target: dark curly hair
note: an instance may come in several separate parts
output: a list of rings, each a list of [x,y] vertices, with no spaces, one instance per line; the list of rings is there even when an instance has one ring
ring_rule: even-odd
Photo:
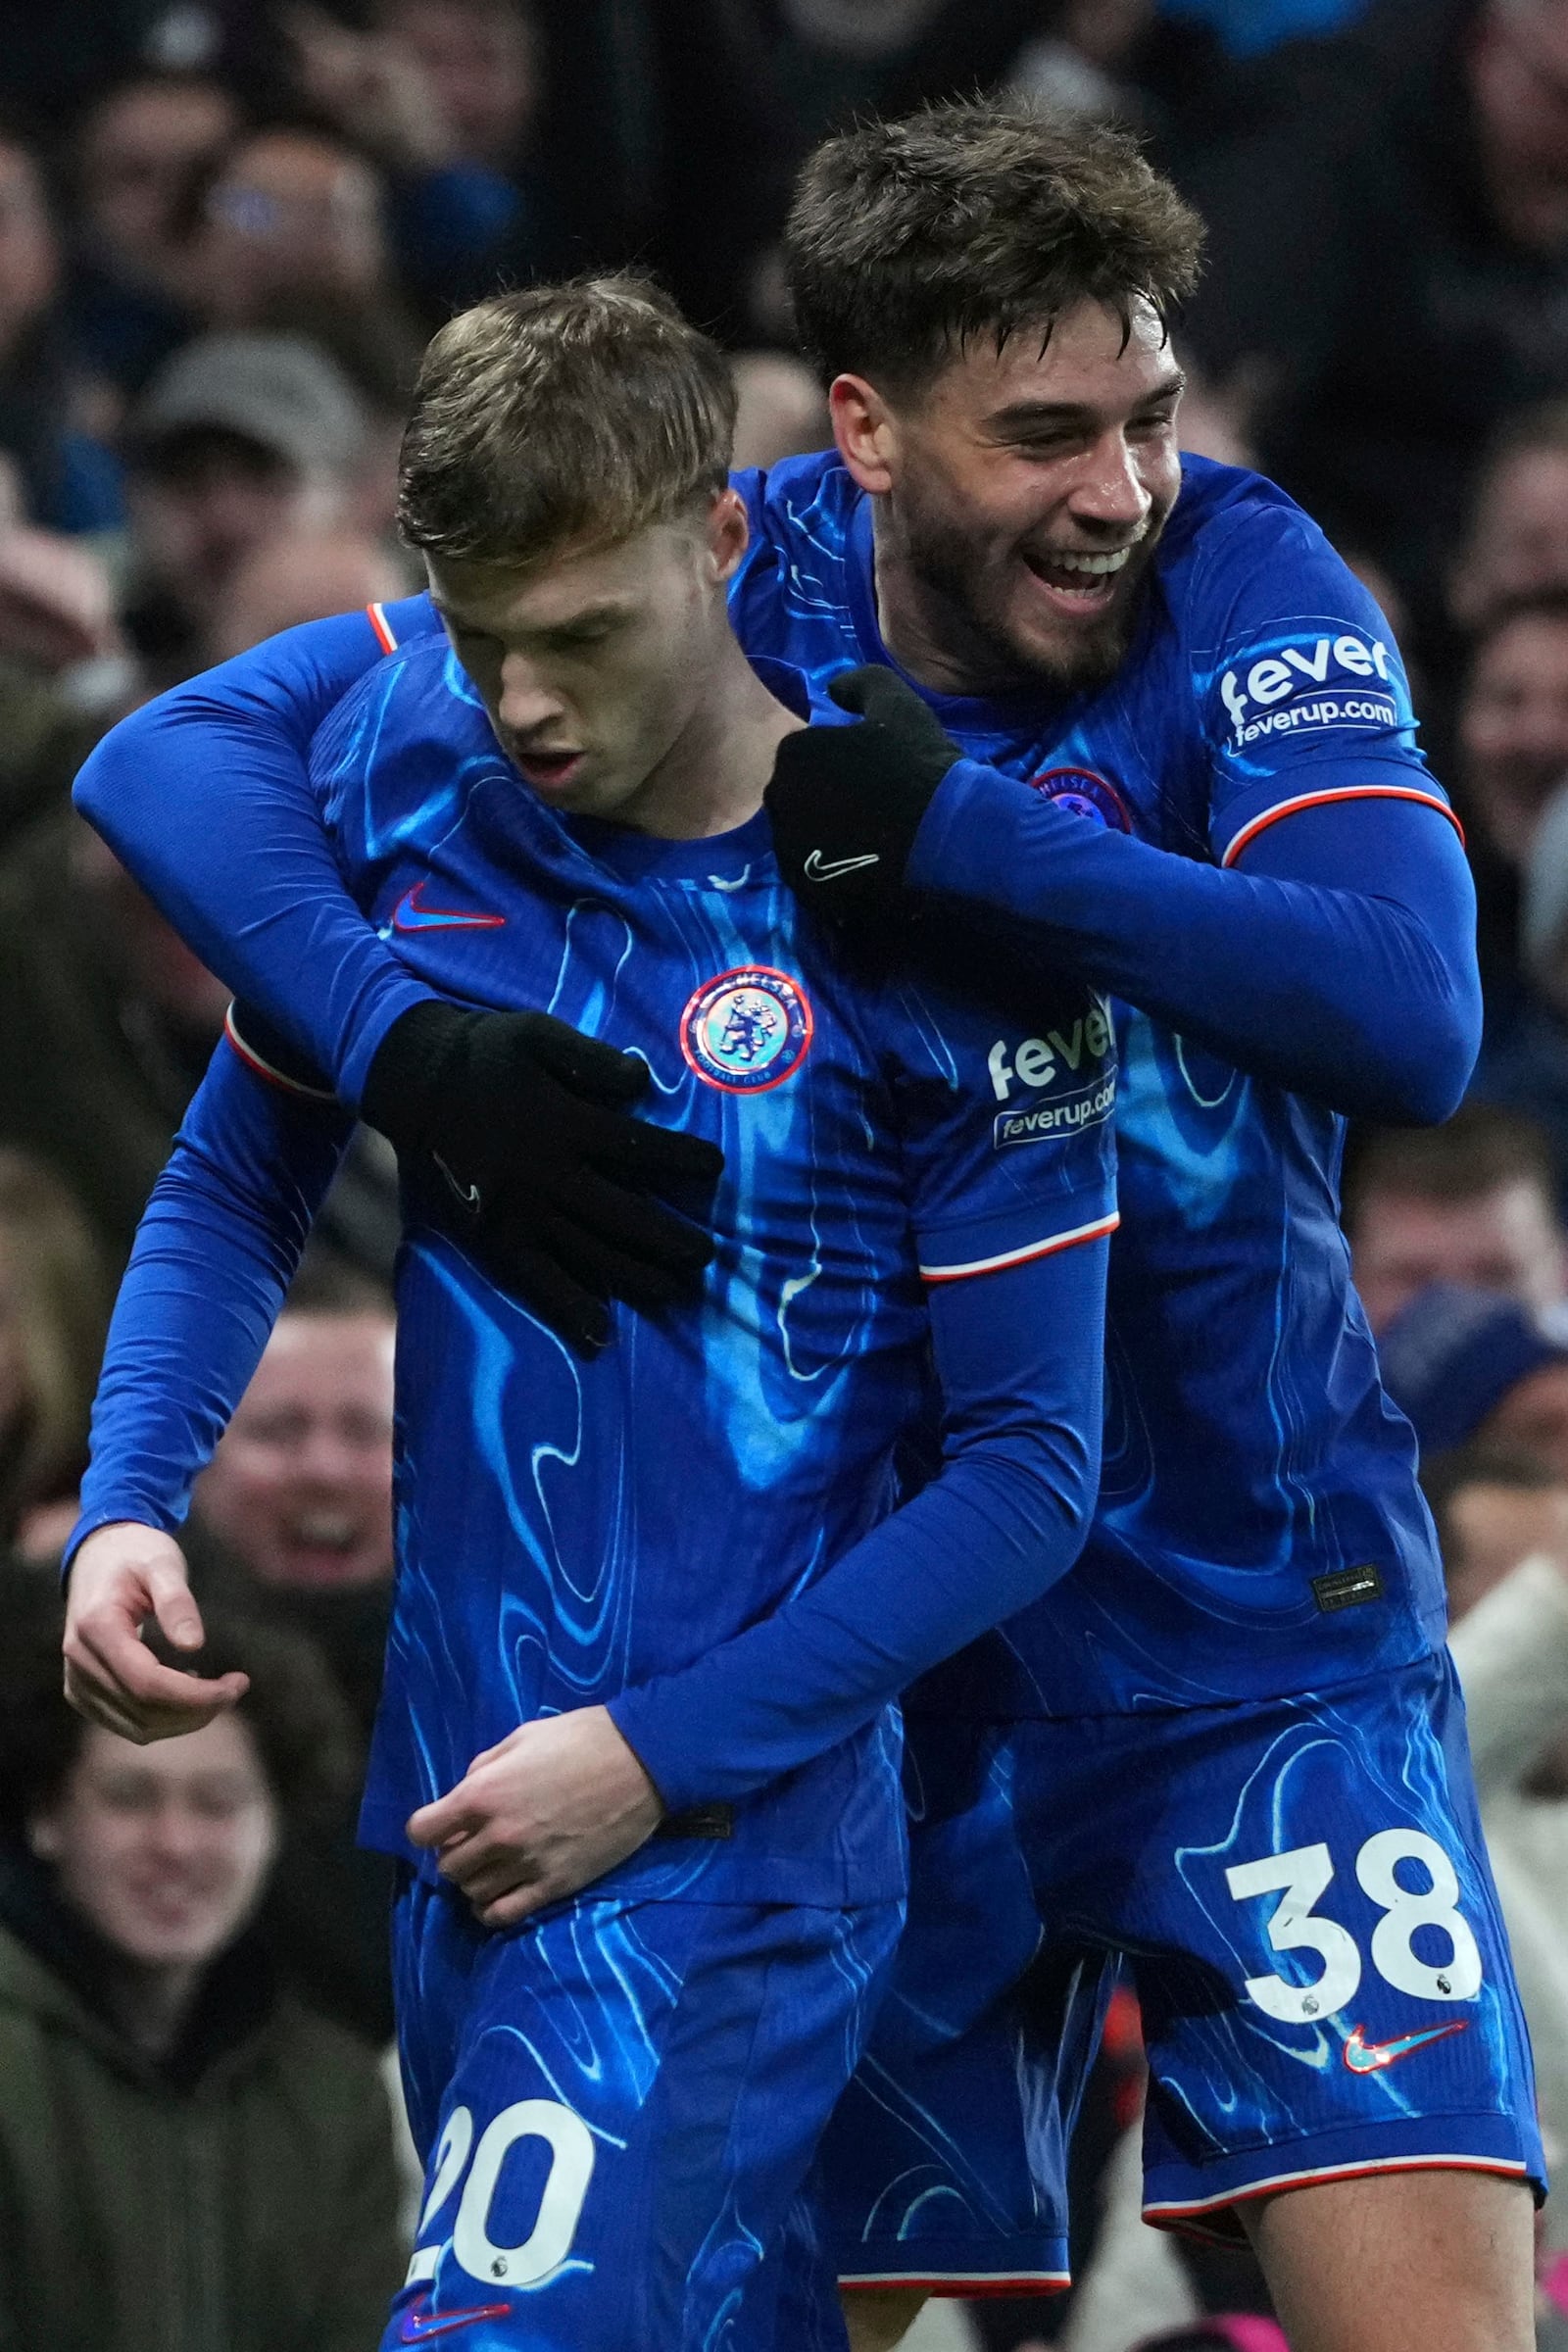
[[[1103,123],[1052,118],[991,102],[943,103],[901,121],[863,122],[820,145],[803,169],[785,233],[785,259],[800,339],[829,377],[850,368],[893,389],[915,391],[969,342],[984,335],[1002,346],[1021,328],[1049,333],[1052,321],[1082,299],[1104,303],[1129,326],[1132,305],[1146,301],[1163,318],[1196,283],[1203,232],[1197,216],[1146,160],[1131,134]]]
[[[286,1630],[203,1607],[207,1642],[196,1658],[172,1651],[153,1633],[148,1644],[165,1663],[209,1677],[240,1669],[251,1683],[236,1711],[251,1733],[279,1812],[295,1827],[337,1820],[355,1783],[360,1756],[352,1718],[325,1660],[312,1642]],[[50,1579],[9,1564],[0,1578],[0,1597],[9,1627],[0,1664],[0,1830],[15,1835],[57,1795],[70,1773],[90,1727],[64,1699],[61,1648],[65,1612]]]

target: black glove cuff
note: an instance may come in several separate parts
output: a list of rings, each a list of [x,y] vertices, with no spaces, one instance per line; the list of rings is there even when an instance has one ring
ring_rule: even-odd
[[[435,1127],[449,1068],[476,1015],[433,999],[413,1005],[392,1024],[370,1061],[361,1099],[361,1116],[403,1152],[427,1150]]]

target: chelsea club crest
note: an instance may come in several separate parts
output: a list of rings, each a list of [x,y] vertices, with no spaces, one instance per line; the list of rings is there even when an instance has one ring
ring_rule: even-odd
[[[799,1068],[808,1049],[813,1031],[812,1010],[802,987],[788,975],[769,966],[735,967],[701,986],[688,1001],[680,1024],[681,1047],[689,1067],[707,1083],[732,1093],[761,1091],[781,1084]]]
[[[1133,820],[1117,788],[1093,770],[1075,766],[1065,766],[1045,771],[1029,779],[1032,789],[1077,813],[1091,815],[1109,829],[1131,833]]]

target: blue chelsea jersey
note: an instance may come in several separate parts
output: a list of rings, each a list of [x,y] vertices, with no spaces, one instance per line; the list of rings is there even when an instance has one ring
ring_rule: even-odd
[[[1122,1073],[1117,1115],[1121,1226],[1111,1251],[1102,1491],[1092,1538],[1076,1568],[1023,1617],[928,1680],[913,1703],[985,1712],[1087,1713],[1213,1703],[1328,1686],[1422,1656],[1443,1638],[1443,1585],[1407,1426],[1384,1396],[1337,1216],[1344,1121],[1324,1107],[1243,1074],[1125,1006],[1116,1007]],[[963,751],[1090,814],[1184,857],[1229,863],[1263,827],[1316,800],[1384,793],[1446,806],[1420,759],[1406,682],[1387,622],[1315,526],[1278,488],[1254,475],[1188,458],[1130,653],[1109,684],[1075,697],[925,698]],[[824,716],[826,681],[845,666],[889,659],[876,626],[870,505],[831,452],[740,477],[754,540],[731,601],[737,634],[763,673],[779,662],[804,674]]]
[[[375,667],[331,714],[313,746],[313,778],[354,896],[420,978],[454,998],[493,1007],[541,1008],[649,1062],[648,1116],[721,1144],[726,1165],[714,1202],[694,1204],[719,1240],[700,1305],[652,1318],[619,1311],[616,1344],[586,1364],[483,1277],[410,1201],[398,1271],[397,1593],[363,1823],[368,1840],[400,1851],[409,1811],[459,1781],[475,1754],[532,1717],[589,1704],[689,1664],[814,1579],[892,1507],[901,1441],[934,1406],[924,1285],[1032,1256],[1113,1225],[1114,1038],[1105,1005],[1072,982],[1017,1012],[908,968],[840,969],[779,880],[763,817],[717,839],[673,843],[549,811],[517,781],[443,635],[422,635]],[[736,1899],[881,1900],[903,1884],[896,1721],[888,1711],[869,1730],[737,1805],[719,1837],[650,1843],[614,1876],[661,1892],[696,1886]],[[988,1074],[999,1054],[1019,1074],[1004,1110]],[[951,936],[919,966],[964,959]]]

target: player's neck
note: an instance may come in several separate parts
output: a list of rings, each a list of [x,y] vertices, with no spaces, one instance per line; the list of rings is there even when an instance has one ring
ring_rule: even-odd
[[[708,838],[736,829],[759,812],[779,741],[802,724],[760,681],[726,628],[708,685],[679,736],[621,815],[621,821],[657,838],[679,840]]]
[[[917,570],[903,543],[897,524],[884,511],[884,502],[873,501],[873,594],[878,631],[885,649],[906,674],[936,694],[970,697],[998,697],[1015,693],[1029,682],[1000,664],[995,644],[974,628],[959,601]]]

